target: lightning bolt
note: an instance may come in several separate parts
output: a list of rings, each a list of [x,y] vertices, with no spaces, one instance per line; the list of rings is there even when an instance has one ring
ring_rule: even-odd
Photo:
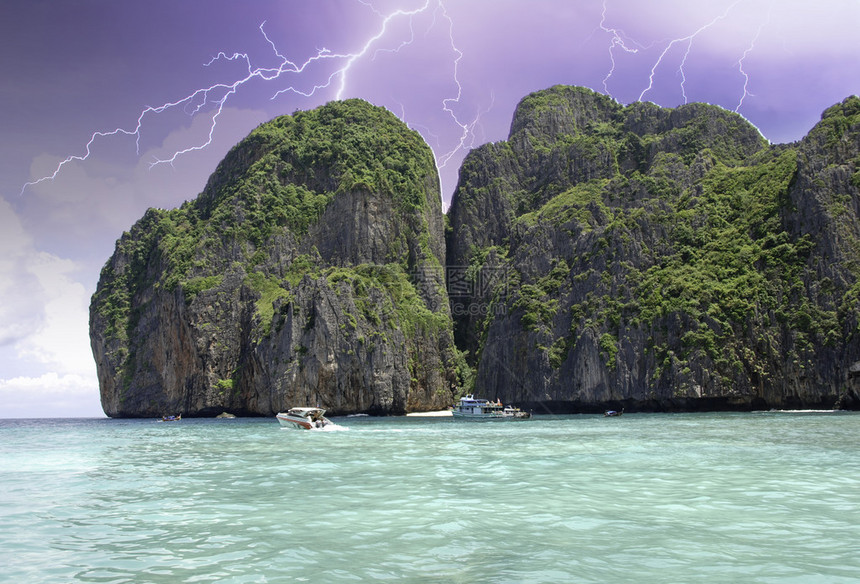
[[[737,113],[743,105],[745,98],[749,96],[751,97],[754,95],[748,91],[748,87],[750,80],[748,73],[743,69],[744,62],[749,55],[754,49],[756,43],[764,27],[766,26],[767,22],[766,22],[757,29],[756,34],[743,54],[737,62],[738,70],[744,79],[743,88],[743,92],[737,105],[733,110]],[[768,22],[770,17],[770,13],[768,13]]]
[[[677,68],[680,79],[680,89],[685,105],[689,100],[686,90],[686,65],[697,36],[726,18],[744,0],[734,0],[723,12],[688,35],[669,40],[650,68],[647,84],[638,96],[637,101],[642,101],[654,87],[655,75],[672,49],[679,46],[684,48]],[[610,63],[609,69],[602,81],[604,92],[610,96],[609,81],[615,73],[618,62],[619,49],[629,55],[638,53],[641,49],[648,49],[651,45],[645,45],[631,38],[622,30],[607,23],[607,0],[602,0],[602,9],[598,28],[611,37],[608,48]],[[766,22],[761,25],[747,48],[737,62],[738,71],[743,79],[743,91],[734,110],[737,113],[747,97],[753,95],[748,91],[750,78],[744,67],[744,62],[754,49],[762,30],[770,20],[771,12],[769,9]]]
[[[442,100],[442,109],[460,130],[460,136],[458,142],[452,150],[436,156],[438,170],[445,168],[448,162],[459,152],[474,146],[475,136],[474,131],[482,116],[492,108],[493,99],[491,95],[491,106],[486,110],[478,110],[475,117],[469,122],[463,121],[454,110],[455,106],[460,104],[462,98],[463,88],[459,78],[459,68],[461,60],[464,56],[455,43],[454,22],[442,1],[437,0],[433,14],[433,22],[428,26],[427,33],[436,25],[438,14],[447,24],[448,40],[450,44],[450,50],[454,54],[452,80],[456,87],[456,95]],[[413,23],[410,18],[410,39],[402,42],[399,46],[393,49],[378,49],[374,55],[380,51],[391,52],[396,52],[415,41]],[[411,16],[427,11],[432,3],[428,0],[424,6],[414,11],[398,11],[392,15],[398,14]],[[362,54],[366,53],[370,46],[384,34],[384,29],[377,37],[370,39],[363,49]],[[365,0],[358,0],[363,4],[368,5],[377,15],[384,16]],[[405,108],[400,103],[401,113],[400,119],[406,122]],[[438,143],[438,136],[428,132],[429,136],[436,138]],[[385,18],[383,25],[390,19],[391,15]],[[340,99],[340,91],[337,98]]]
[[[456,95],[442,100],[440,106],[459,129],[460,137],[453,149],[437,157],[437,168],[442,168],[458,152],[469,146],[469,136],[474,142],[474,129],[483,112],[479,111],[475,118],[468,122],[462,121],[454,109],[461,101],[463,90],[459,77],[459,66],[464,54],[456,46],[454,35],[454,24],[442,0],[425,0],[422,5],[412,10],[398,9],[386,14],[379,12],[369,0],[356,0],[369,8],[382,19],[375,34],[371,35],[356,52],[338,53],[322,48],[303,62],[292,61],[280,52],[275,42],[266,34],[264,21],[258,28],[279,62],[275,67],[254,67],[250,56],[245,53],[219,53],[203,66],[209,67],[220,61],[243,62],[246,66],[246,74],[232,82],[218,83],[196,90],[182,98],[155,107],[149,106],[141,111],[132,127],[94,132],[84,146],[84,153],[69,156],[59,162],[52,173],[24,184],[21,190],[22,195],[28,188],[56,178],[66,166],[74,162],[85,162],[91,155],[93,146],[97,140],[118,136],[134,136],[138,156],[142,130],[147,118],[181,106],[193,117],[208,107],[211,111],[206,139],[200,143],[177,150],[168,158],[156,158],[149,164],[150,168],[163,164],[172,164],[183,155],[204,149],[212,144],[219,119],[228,101],[246,84],[257,78],[269,83],[292,76],[300,78],[308,69],[324,62],[334,62],[339,65],[321,82],[305,88],[296,83],[277,90],[272,96],[272,101],[287,92],[307,98],[335,86],[334,99],[342,99],[346,92],[349,73],[355,63],[365,58],[373,51],[373,58],[381,51],[396,52],[415,41],[413,18],[432,10],[433,20],[427,32],[436,25],[437,13],[446,21],[450,48],[455,57],[453,61],[453,81],[456,87]],[[388,33],[390,25],[396,20],[405,18],[409,21],[410,37],[393,48],[375,48]],[[405,110],[401,117],[405,119]]]
[[[467,122],[462,120],[454,110],[455,106],[460,104],[462,98],[463,88],[459,78],[459,65],[464,56],[455,43],[454,22],[442,1],[438,0],[433,11],[433,20],[427,29],[427,33],[436,26],[438,15],[447,23],[448,40],[450,44],[450,50],[454,54],[452,80],[456,88],[456,95],[442,100],[442,109],[460,130],[460,137],[454,148],[445,153],[436,155],[437,171],[445,168],[448,162],[461,151],[473,147],[476,138],[475,129],[482,116],[492,109],[494,98],[492,94],[489,108],[482,110],[478,110],[474,118]],[[410,39],[404,41],[396,48],[378,49],[374,54],[374,58],[378,52],[391,52],[395,53],[414,42],[415,36],[413,23],[410,18]],[[433,137],[439,147],[439,137],[426,127],[409,125],[415,129],[420,129],[425,139]],[[401,111],[400,119],[406,123],[406,113],[403,104],[399,103]],[[364,0],[357,0],[370,7],[378,16],[385,16]],[[425,11],[431,6],[429,0],[422,8],[417,10],[415,14]],[[367,51],[372,42],[364,47]]]
[[[729,13],[741,0],[735,0],[723,13],[704,25],[688,36],[671,40],[657,59],[650,71],[648,86],[643,90],[639,96],[638,101],[642,101],[646,93],[653,88],[654,77],[657,70],[662,63],[663,59],[673,46],[679,43],[687,42],[687,48],[685,52],[679,68],[682,78],[681,89],[684,99],[684,104],[688,101],[685,88],[686,77],[684,67],[695,37],[714,25],[727,17]]]
[[[437,164],[439,169],[444,168],[449,160],[460,150],[466,147],[466,141],[472,130],[480,117],[480,113],[471,124],[464,123],[458,117],[456,113],[452,108],[453,104],[459,104],[462,96],[462,85],[459,79],[459,66],[464,54],[457,48],[454,42],[453,22],[444,7],[440,4],[443,16],[449,24],[449,36],[451,43],[451,49],[455,52],[453,80],[457,88],[457,93],[456,97],[443,99],[443,109],[460,128],[461,132],[459,142],[455,148],[438,159]]]
[[[607,85],[614,72],[616,67],[616,62],[614,52],[615,47],[620,47],[623,51],[633,54],[638,53],[638,49],[629,47],[625,43],[624,38],[626,34],[618,29],[614,28],[610,28],[606,26],[606,19],[607,5],[606,0],[603,0],[601,18],[599,25],[600,29],[613,36],[608,50],[611,66],[609,71],[602,81],[605,94],[611,95]]]

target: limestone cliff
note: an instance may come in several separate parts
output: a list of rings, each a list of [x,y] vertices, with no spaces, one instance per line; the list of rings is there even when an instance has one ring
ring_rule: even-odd
[[[456,338],[476,368],[475,393],[550,411],[597,411],[605,407],[651,410],[786,408],[857,406],[857,377],[850,368],[860,368],[860,330],[858,326],[860,279],[860,100],[854,97],[826,111],[821,122],[798,144],[771,147],[741,116],[712,106],[693,104],[671,110],[640,102],[624,108],[609,98],[581,88],[557,87],[527,96],[517,108],[508,141],[481,146],[466,158],[449,214],[448,271],[461,275],[456,287],[449,283]]]
[[[669,109],[643,102],[625,106],[586,89],[560,86],[526,96],[516,110],[508,140],[479,147],[465,157],[445,228],[433,155],[422,139],[388,112],[355,99],[263,123],[227,155],[197,198],[172,211],[151,209],[120,240],[104,268],[89,312],[104,411],[110,416],[211,415],[226,411],[242,415],[271,415],[292,405],[322,405],[334,414],[361,412],[388,414],[442,408],[463,391],[545,411],[663,410],[860,407],[860,99],[853,97],[827,110],[808,136],[796,144],[771,145],[740,115],[700,103]]]
[[[387,111],[355,99],[276,119],[257,128],[225,157],[198,198],[170,211],[152,209],[121,239],[103,271],[90,308],[91,343],[97,363],[103,409],[109,416],[212,415],[225,411],[247,415],[269,415],[292,406],[320,404],[333,414],[359,412],[387,414],[441,408],[451,404],[455,354],[442,268],[445,250],[440,191],[432,153],[420,137]]]

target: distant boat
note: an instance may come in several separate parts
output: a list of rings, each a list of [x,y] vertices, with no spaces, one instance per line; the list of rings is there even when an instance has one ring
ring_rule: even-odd
[[[321,408],[305,407],[296,407],[291,409],[284,413],[278,413],[276,417],[281,426],[289,428],[310,430],[313,429],[321,429],[333,423],[324,416],[326,410]]]
[[[459,402],[452,407],[452,414],[455,419],[482,420],[519,420],[531,418],[531,413],[512,406],[503,406],[500,401],[493,402],[485,399],[475,399],[471,394],[461,398]]]
[[[163,415],[161,421],[165,422],[180,421],[181,419],[181,414],[177,415]]]
[[[607,410],[604,412],[604,416],[607,417],[617,417],[622,415],[624,410],[622,409],[621,411],[613,410]]]

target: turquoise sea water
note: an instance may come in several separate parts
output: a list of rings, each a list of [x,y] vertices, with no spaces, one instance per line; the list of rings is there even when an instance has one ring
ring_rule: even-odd
[[[44,583],[367,582],[744,582],[840,583],[860,580],[860,417],[854,413],[769,413],[538,417],[524,422],[466,422],[443,418],[335,418],[348,431],[314,432],[281,429],[274,419],[196,420],[162,423],[151,420],[0,420],[0,563],[0,582]]]

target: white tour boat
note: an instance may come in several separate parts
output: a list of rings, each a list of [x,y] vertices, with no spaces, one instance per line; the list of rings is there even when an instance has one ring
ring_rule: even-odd
[[[284,413],[278,413],[276,417],[281,426],[290,428],[311,430],[312,429],[320,429],[333,423],[324,416],[326,410],[321,408],[309,407],[296,407],[291,409]]]
[[[513,406],[503,406],[500,401],[493,402],[485,399],[475,399],[471,394],[460,398],[459,404],[455,404],[452,409],[452,414],[455,419],[484,420],[518,420],[531,418],[531,414]]]

